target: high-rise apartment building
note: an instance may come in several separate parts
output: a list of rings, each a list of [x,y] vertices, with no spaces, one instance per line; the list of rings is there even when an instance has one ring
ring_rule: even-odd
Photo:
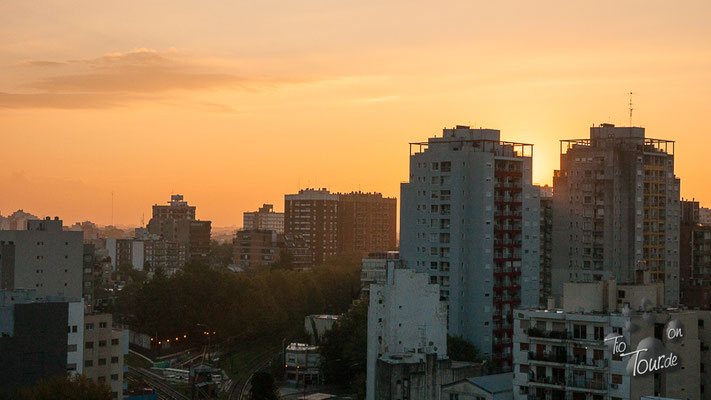
[[[373,193],[352,192],[345,194],[338,194],[338,253],[355,253],[363,255],[373,252],[381,252],[397,250],[396,235],[397,199],[384,197],[379,193]]]
[[[280,233],[284,233],[284,213],[275,212],[272,204],[264,204],[255,212],[243,212],[243,230],[271,230]]]
[[[448,306],[448,333],[472,341],[484,355],[491,357],[506,370],[512,363],[513,308],[537,306],[539,301],[539,189],[532,185],[532,145],[501,141],[499,130],[475,129],[465,126],[458,126],[452,129],[444,129],[442,137],[429,138],[428,142],[411,144],[409,182],[402,184],[400,256],[409,267],[430,274],[430,282],[439,284],[441,297]]]
[[[653,281],[665,282],[666,300],[669,304],[677,304],[679,300],[679,180],[674,173],[674,141],[645,138],[645,129],[640,127],[616,127],[610,123],[590,128],[590,139],[561,140],[560,170],[555,171],[553,181],[553,259],[552,292],[555,297],[561,296],[563,283],[570,281],[594,281],[614,277],[620,282],[633,282],[639,271],[650,270]]]
[[[338,214],[338,195],[330,193],[327,189],[310,189],[300,190],[298,194],[285,194],[285,232],[291,234],[301,234],[309,248],[311,255],[311,264],[316,265],[322,263],[329,257],[337,254],[338,248],[337,236]]]
[[[711,226],[700,224],[700,212],[699,201],[681,201],[680,256],[680,281],[681,305],[709,310],[711,306]]]
[[[62,221],[56,216],[54,220],[48,217],[43,220],[27,220],[27,230],[0,230],[0,289],[34,289],[37,297],[56,296],[64,296],[74,298],[83,298],[83,232],[64,231]]]

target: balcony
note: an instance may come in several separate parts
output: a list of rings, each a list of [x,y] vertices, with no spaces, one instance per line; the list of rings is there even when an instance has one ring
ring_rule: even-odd
[[[554,339],[559,340],[567,340],[572,338],[572,336],[567,330],[559,331],[544,331],[537,328],[529,328],[528,333],[529,337],[534,338]]]

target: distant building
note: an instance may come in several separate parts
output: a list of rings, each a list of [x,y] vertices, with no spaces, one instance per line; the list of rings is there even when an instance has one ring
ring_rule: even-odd
[[[53,220],[48,217],[43,220],[27,220],[27,230],[10,230],[0,231],[0,290],[27,289],[34,289],[37,297],[60,296],[79,298],[83,297],[83,239],[82,232],[63,231],[62,221],[57,216]]]
[[[447,318],[446,305],[440,301],[439,285],[430,283],[428,275],[410,269],[400,268],[390,265],[388,269],[385,282],[380,284],[374,283],[370,285],[368,317],[366,400],[406,397],[388,397],[393,390],[394,378],[385,386],[387,379],[380,377],[388,377],[390,373],[383,372],[382,368],[391,369],[405,373],[411,369],[404,364],[413,364],[417,370],[417,364],[423,363],[440,365],[438,360],[447,358]],[[439,388],[429,388],[438,392]],[[397,368],[394,364],[403,364]],[[408,398],[425,398],[414,396]],[[400,390],[405,390],[401,385]]]
[[[373,252],[383,252],[397,249],[396,234],[397,198],[385,198],[379,193],[352,192],[344,194],[338,194],[338,253],[344,253],[367,254]]]
[[[532,145],[502,141],[498,130],[457,126],[450,129],[444,129],[441,137],[430,137],[427,142],[411,143],[409,181],[401,184],[400,257],[407,262],[407,267],[430,275],[430,282],[439,284],[440,295],[448,307],[448,330],[450,335],[460,336],[474,344],[485,356],[490,357],[505,370],[512,368],[513,308],[537,306],[539,302],[539,233],[539,188],[532,185]]]
[[[709,361],[709,355],[703,349],[708,348],[708,343],[701,342],[710,313],[706,311],[695,311],[661,307],[664,291],[662,282],[636,285],[617,285],[614,280],[589,283],[567,283],[564,287],[564,309],[516,310],[514,359],[515,363],[514,398],[523,400],[536,399],[638,399],[646,394],[681,399],[694,399],[707,398],[708,393],[702,394],[705,373],[701,373]],[[636,360],[670,356],[673,352],[681,368],[671,369],[658,368],[650,373],[648,360],[638,364]],[[684,334],[677,339],[670,339],[670,330]],[[636,358],[634,350],[646,349]]]
[[[325,333],[333,327],[339,318],[339,315],[329,315],[321,314],[319,315],[310,315],[305,317],[304,326],[305,331],[310,337],[311,343],[318,344]]]
[[[699,308],[707,310],[711,310],[711,225],[705,225],[700,222],[701,209],[698,201],[682,201],[681,206],[682,213],[679,246],[680,282],[681,304],[690,307]]]
[[[128,352],[127,331],[113,328],[112,314],[85,314],[84,319],[84,327],[83,374],[94,381],[105,384],[111,388],[112,396],[117,399],[123,399],[124,366],[125,356]]]
[[[552,213],[553,199],[553,188],[547,185],[543,186],[539,186],[540,191],[539,195],[540,203],[539,241],[540,245],[539,253],[540,259],[540,274],[539,281],[540,289],[539,304],[544,306],[552,293],[551,289],[552,273],[552,243],[553,217]]]
[[[610,123],[590,128],[590,138],[561,140],[560,169],[554,172],[553,225],[552,294],[559,298],[562,294],[563,283],[571,281],[593,281],[614,277],[620,282],[634,282],[637,269],[650,269],[653,281],[665,282],[666,298],[671,306],[679,303],[679,210],[680,182],[674,172],[674,141],[647,138],[643,127],[616,127]]]
[[[291,343],[285,350],[285,381],[298,386],[312,385],[321,383],[320,362],[320,356],[318,346],[300,343]]]
[[[51,297],[38,297],[35,289],[30,290],[0,290],[0,353],[2,361],[0,365],[0,395],[7,394],[11,398],[21,388],[35,385],[41,381],[54,377],[60,377],[82,373],[84,305],[81,298]]]
[[[0,230],[27,230],[27,221],[32,220],[36,220],[40,219],[37,216],[27,213],[20,209],[9,215],[6,217],[2,217],[0,214]]]
[[[399,259],[399,253],[396,251],[392,251],[388,252],[383,252],[371,253],[362,259],[361,278],[361,291],[366,297],[369,292],[371,284],[385,284],[389,264],[398,265],[404,265],[404,261]]]
[[[281,261],[290,264],[289,267],[293,269],[304,269],[311,266],[311,259],[308,246],[300,234],[281,234],[271,230],[241,230],[236,232],[233,242],[233,257],[235,265],[246,270],[255,270],[272,266]]]
[[[243,230],[271,230],[280,233],[284,233],[284,213],[275,212],[272,204],[264,204],[255,212],[243,212]]]
[[[338,253],[338,237],[337,233],[338,217],[338,195],[332,194],[326,189],[301,189],[298,194],[285,194],[285,232],[289,234],[301,234],[309,249],[311,257],[311,266],[323,263],[328,258]]]
[[[196,220],[196,207],[188,205],[181,195],[172,195],[168,205],[153,205],[153,216],[146,227],[149,234],[157,235],[160,239],[155,244],[153,252],[154,263],[150,263],[152,267],[161,266],[170,274],[181,268],[188,261],[200,262],[207,264],[209,260],[211,233],[211,221]]]
[[[443,386],[441,400],[451,399],[464,400],[513,400],[513,373],[500,373],[502,374],[487,375],[468,378]]]

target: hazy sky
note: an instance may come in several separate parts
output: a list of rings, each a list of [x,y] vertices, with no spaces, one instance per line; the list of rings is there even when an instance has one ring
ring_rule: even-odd
[[[68,223],[87,219],[106,225],[111,219],[111,191],[115,193],[115,223],[139,224],[143,213],[150,218],[150,205],[167,201],[171,193],[181,193],[198,208],[198,218],[211,219],[216,226],[241,225],[241,214],[268,201],[283,209],[283,194],[308,186],[328,187],[334,191],[377,191],[399,198],[399,183],[407,179],[408,142],[422,141],[458,123],[501,129],[503,139],[534,143],[534,181],[548,184],[558,163],[559,139],[587,137],[589,125],[605,122],[628,125],[628,91],[635,91],[633,124],[647,127],[647,136],[676,140],[677,171],[683,194],[711,205],[707,158],[711,147],[711,42],[711,1],[415,1],[134,1],[0,0],[0,213],[5,215],[19,208],[41,215],[59,215]]]

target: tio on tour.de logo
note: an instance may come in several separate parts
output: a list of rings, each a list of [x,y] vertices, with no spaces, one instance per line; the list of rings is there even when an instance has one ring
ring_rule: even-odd
[[[661,340],[654,337],[648,337],[639,341],[636,350],[632,351],[628,351],[628,344],[624,341],[624,336],[614,333],[610,333],[604,340],[606,344],[611,350],[612,354],[621,357],[630,357],[626,368],[628,373],[633,377],[640,376],[665,370],[670,371],[679,366],[681,360],[677,354],[666,349]],[[684,334],[683,328],[681,324],[678,320],[672,320],[664,328],[664,338],[668,341],[674,342],[683,340]]]

